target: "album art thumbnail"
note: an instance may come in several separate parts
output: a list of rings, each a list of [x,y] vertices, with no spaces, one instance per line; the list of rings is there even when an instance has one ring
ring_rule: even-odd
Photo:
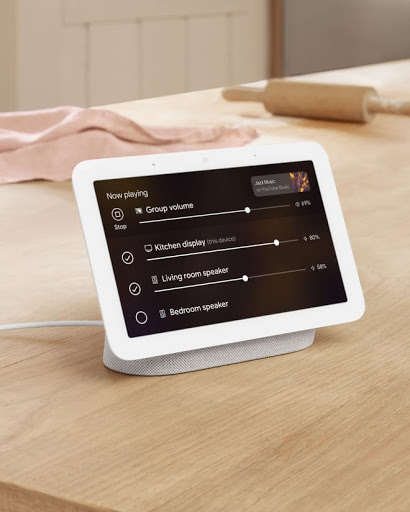
[[[308,178],[307,172],[295,172],[293,173],[289,173],[291,178],[293,192],[306,192],[310,191],[310,184]]]

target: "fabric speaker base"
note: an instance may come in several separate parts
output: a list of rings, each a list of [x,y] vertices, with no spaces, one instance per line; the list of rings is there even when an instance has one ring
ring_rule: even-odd
[[[105,342],[103,358],[104,365],[108,368],[118,372],[132,375],[151,376],[171,375],[195,371],[275,356],[298,351],[310,347],[314,341],[315,329],[249,340],[199,349],[136,360],[122,360],[113,353],[106,338]]]

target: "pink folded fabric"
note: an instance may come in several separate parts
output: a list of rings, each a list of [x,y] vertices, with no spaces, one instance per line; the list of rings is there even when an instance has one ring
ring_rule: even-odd
[[[240,146],[249,142],[259,135],[256,130],[247,126],[235,127],[152,127],[142,126],[128,119],[110,111],[75,107],[62,107],[53,109],[25,112],[0,114],[0,184],[40,179],[56,181],[63,181],[71,178],[73,169],[80,161],[88,159],[193,150]]]

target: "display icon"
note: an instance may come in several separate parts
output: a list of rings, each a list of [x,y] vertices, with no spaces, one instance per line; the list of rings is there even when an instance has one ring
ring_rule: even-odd
[[[166,318],[167,314],[166,316],[166,311],[164,309],[160,309],[162,310],[159,310],[159,314],[161,319]]]
[[[148,244],[144,245],[144,250],[147,252],[152,252],[153,247],[152,246],[151,244]]]
[[[128,251],[124,251],[121,257],[123,262],[124,263],[128,265],[132,264],[134,260],[134,257],[132,253]]]
[[[124,217],[124,212],[119,208],[114,208],[111,213],[112,217],[115,221],[121,221]]]
[[[148,319],[148,318],[147,314],[143,311],[138,311],[135,316],[137,323],[142,325],[146,323]]]
[[[154,276],[151,276],[152,284],[157,285],[158,283],[158,277],[156,275],[152,275]]]
[[[143,209],[139,207],[136,207],[135,209],[135,213],[138,214],[143,214]]]
[[[129,291],[132,295],[136,296],[140,294],[141,290],[141,286],[137,283],[135,282],[131,282],[129,286]]]

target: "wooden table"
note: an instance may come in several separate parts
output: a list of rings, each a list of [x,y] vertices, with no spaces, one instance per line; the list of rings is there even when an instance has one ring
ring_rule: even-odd
[[[177,376],[153,378],[130,377],[109,371],[102,364],[103,332],[102,328],[61,328],[0,333],[0,512],[171,511],[349,511],[394,512],[410,510],[409,326],[410,256],[410,118],[381,115],[370,124],[360,125],[270,117],[260,105],[248,103],[232,104],[221,101],[219,89],[111,106],[113,110],[150,124],[221,124],[235,122],[256,126],[264,134],[256,143],[309,139],[319,141],[329,152],[367,302],[367,312],[360,322],[318,330],[314,346],[300,353]],[[0,323],[36,320],[100,318],[98,306],[70,182],[61,184],[39,182],[0,187]],[[410,61],[317,74],[308,79],[372,84],[383,94],[409,97]]]

